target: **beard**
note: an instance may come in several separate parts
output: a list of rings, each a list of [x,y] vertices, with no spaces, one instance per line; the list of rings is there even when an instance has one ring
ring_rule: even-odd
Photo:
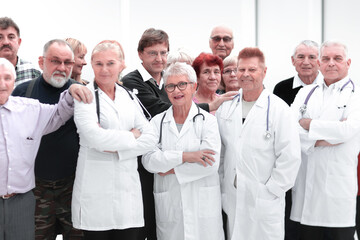
[[[70,73],[67,77],[65,72],[57,71],[55,71],[51,76],[50,81],[49,79],[49,84],[54,87],[57,88],[62,88],[66,83],[70,77],[71,73]],[[53,76],[56,74],[60,74],[63,76]]]

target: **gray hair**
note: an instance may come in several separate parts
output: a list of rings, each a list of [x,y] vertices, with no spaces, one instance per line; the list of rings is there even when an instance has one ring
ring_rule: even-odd
[[[322,52],[323,48],[333,46],[340,46],[342,47],[344,51],[345,59],[348,60],[348,49],[346,45],[339,41],[333,40],[328,40],[324,42],[323,42],[320,48],[320,57],[322,56]]]
[[[54,39],[49,41],[44,45],[43,50],[43,56],[45,56],[50,46],[55,43],[58,43],[59,45],[66,46],[68,47],[72,54],[72,58],[74,58],[74,53],[72,48],[69,43],[62,39]]]
[[[237,65],[238,60],[237,57],[238,56],[230,56],[226,57],[223,61],[223,67],[224,69],[229,66],[232,65]]]
[[[295,57],[298,47],[302,45],[309,47],[315,48],[317,51],[319,56],[319,44],[317,42],[310,40],[304,40],[302,41],[295,47],[294,52],[292,57],[295,58],[296,56]]]
[[[180,49],[179,49],[176,51],[170,52],[167,58],[167,67],[176,62],[184,62],[190,65],[192,64],[193,60],[193,58],[188,54],[184,51]]]
[[[197,79],[195,71],[192,67],[192,66],[187,64],[183,62],[176,62],[172,64],[166,69],[166,70],[163,77],[164,81],[165,86],[166,85],[167,79],[171,76],[186,76],[190,82],[196,83],[197,81]]]
[[[0,58],[0,66],[1,66],[10,71],[12,74],[15,80],[16,78],[16,72],[13,64],[5,58]]]

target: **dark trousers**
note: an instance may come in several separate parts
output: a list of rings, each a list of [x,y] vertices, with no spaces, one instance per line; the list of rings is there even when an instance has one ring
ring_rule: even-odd
[[[300,223],[290,220],[290,216],[292,204],[292,196],[291,189],[286,192],[285,201],[286,202],[285,207],[285,240],[299,240],[300,238]]]
[[[83,239],[83,235],[82,230],[74,229],[72,225],[71,214],[71,203],[74,179],[74,175],[65,179],[53,181],[42,180],[37,178],[36,181],[36,186],[34,190],[36,201],[35,222],[36,228],[35,232],[36,240],[55,240],[58,233],[62,234],[64,240],[79,240]]]
[[[130,228],[128,229],[118,230],[98,231],[83,231],[84,233],[84,240],[131,240],[135,240],[137,239],[139,234],[140,228]]]
[[[34,211],[35,213],[35,199],[32,191],[22,194],[18,194],[8,199],[4,199],[0,198],[0,240],[34,240],[35,238]]]
[[[343,228],[325,227],[311,226],[305,225],[301,225],[300,230],[301,231],[300,238],[302,240],[323,240],[328,236],[333,240],[354,240],[355,228],[356,227],[343,227]]]
[[[143,166],[141,162],[141,155],[138,159],[138,170],[140,178],[142,191],[142,195],[144,208],[144,216],[145,226],[141,230],[139,235],[138,240],[157,240],[156,233],[155,207],[153,192],[153,186],[154,178],[153,174],[148,172]]]

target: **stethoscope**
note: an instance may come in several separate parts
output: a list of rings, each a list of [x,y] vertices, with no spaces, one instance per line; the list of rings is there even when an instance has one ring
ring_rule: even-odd
[[[198,117],[202,117],[202,120],[205,121],[205,117],[204,114],[201,113],[200,110],[199,106],[196,104],[195,104],[197,108],[198,112],[193,118],[193,124],[195,124],[197,116]],[[166,115],[166,112],[165,112],[161,120],[160,125],[160,132],[158,145],[160,146],[162,141],[162,127],[164,119]]]
[[[307,105],[310,98],[314,92],[319,86],[318,84],[317,86],[313,87],[309,93],[308,94],[303,104],[299,109],[301,114],[304,115],[307,109]],[[340,88],[340,92],[342,92],[345,87],[350,83],[352,84],[352,94],[355,90],[355,86],[352,80],[350,79]],[[342,105],[344,106],[338,106],[338,109],[345,108],[346,108],[346,105]]]
[[[149,112],[147,110],[143,105],[139,99],[135,97],[135,99],[132,95],[129,89],[128,89],[124,86],[120,84],[116,83],[116,84],[124,89],[128,94],[132,101],[133,99],[133,102],[136,98],[136,100],[139,104],[146,118],[150,121],[152,117],[151,116]],[[100,105],[99,101],[98,86],[95,80],[94,81],[93,83],[94,85],[95,98],[96,104],[96,109],[98,120],[99,125],[100,123]]]
[[[271,134],[269,128],[269,119],[270,103],[270,95],[268,95],[268,104],[267,108],[266,123],[266,130],[264,136],[264,137],[266,140],[270,139],[272,135]],[[236,95],[235,96],[234,98],[238,97],[236,105],[237,107],[240,102],[240,93]]]

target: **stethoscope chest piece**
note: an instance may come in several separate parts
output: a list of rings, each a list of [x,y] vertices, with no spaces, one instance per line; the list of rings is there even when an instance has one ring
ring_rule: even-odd
[[[271,137],[271,133],[268,131],[266,131],[264,136],[266,140],[270,139]]]
[[[306,112],[307,106],[308,105],[304,104],[300,107],[300,113],[303,114]]]

